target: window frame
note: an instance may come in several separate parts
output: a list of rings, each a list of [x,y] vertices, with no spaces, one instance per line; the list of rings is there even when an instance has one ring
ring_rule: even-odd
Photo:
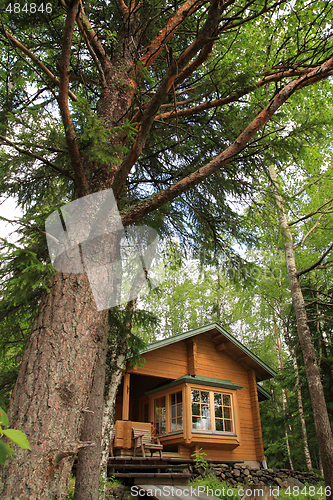
[[[191,433],[196,434],[212,434],[220,436],[237,436],[237,426],[234,407],[235,407],[235,394],[231,391],[224,390],[217,387],[194,386],[192,384],[189,388],[190,402],[189,400]],[[209,424],[210,429],[194,429],[192,420],[193,416],[195,417],[192,412],[192,391],[197,391],[204,392],[208,392],[209,410],[209,414],[208,418]],[[231,421],[232,427],[232,431],[224,431],[216,430],[215,407],[214,394],[221,394],[221,396],[226,395],[230,397]],[[201,421],[202,419],[201,415],[200,413]]]
[[[168,394],[169,404],[169,433],[167,434],[183,433],[184,429],[184,405],[186,408],[186,402],[184,399],[184,393],[183,388],[179,388],[181,389],[176,391]],[[182,421],[181,428],[178,429],[178,420],[179,418],[177,409],[180,404],[181,404],[181,417]],[[177,401],[177,394],[181,393],[181,401],[179,404]],[[176,425],[176,430],[172,430],[173,419],[175,421]],[[174,406],[175,408],[175,417],[172,416],[172,407]],[[173,406],[172,402],[172,396],[175,395],[175,404]]]
[[[191,436],[197,436],[200,434],[203,436],[215,436],[221,440],[229,440],[236,437],[239,442],[240,437],[239,416],[238,407],[237,390],[226,389],[221,387],[209,385],[195,384],[186,382],[170,388],[155,392],[149,396],[149,409],[150,421],[155,423],[155,399],[165,397],[166,405],[166,434],[158,434],[159,438],[164,439],[170,437],[182,436],[186,440],[191,440]],[[214,429],[206,430],[200,429],[196,430],[192,428],[192,402],[191,391],[196,390],[208,392],[213,401],[213,407],[210,399],[210,415],[212,406],[214,410]],[[229,395],[231,399],[232,431],[215,431],[215,424],[214,393]],[[183,428],[172,432],[171,423],[171,395],[182,391],[183,419]]]

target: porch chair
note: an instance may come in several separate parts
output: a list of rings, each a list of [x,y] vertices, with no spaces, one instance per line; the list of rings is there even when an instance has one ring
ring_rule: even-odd
[[[162,452],[163,446],[160,442],[159,437],[152,437],[151,433],[152,432],[148,429],[133,428],[134,450],[134,456],[136,456],[136,452],[137,448],[141,448],[143,458],[145,458],[145,450],[151,450],[151,456],[153,456],[154,451],[159,451],[160,457],[162,459]]]

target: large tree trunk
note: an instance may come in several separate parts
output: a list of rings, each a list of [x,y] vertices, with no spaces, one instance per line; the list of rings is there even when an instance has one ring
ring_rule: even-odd
[[[270,171],[275,197],[279,212],[279,222],[282,235],[284,238],[285,254],[289,284],[293,303],[296,315],[298,334],[303,354],[313,411],[316,431],[324,474],[325,484],[327,487],[326,499],[331,499],[333,486],[333,438],[319,369],[316,359],[315,350],[308,325],[305,304],[298,277],[293,247],[293,241],[291,232],[289,228],[282,198],[278,190],[277,178],[274,166],[272,164]]]
[[[92,370],[99,352],[107,326],[107,313],[97,311],[86,274],[63,274],[58,272],[54,277],[50,290],[41,305],[39,314],[28,342],[11,402],[9,411],[10,425],[15,428],[25,430],[31,445],[31,451],[18,449],[12,461],[2,467],[2,487],[1,498],[8,500],[20,499],[25,500],[45,500],[65,498],[70,473],[75,456],[79,449],[90,444],[80,442],[80,435],[92,385]]]

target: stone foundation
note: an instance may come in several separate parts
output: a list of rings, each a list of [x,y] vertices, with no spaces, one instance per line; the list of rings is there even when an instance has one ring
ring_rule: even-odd
[[[235,487],[240,484],[247,484],[277,486],[284,488],[296,486],[302,487],[304,484],[311,485],[316,485],[323,479],[312,472],[308,472],[292,471],[288,469],[263,469],[253,468],[247,465],[241,464],[236,464],[231,466],[223,464],[210,464],[210,473],[215,474],[218,479],[229,484],[230,486]],[[200,478],[205,475],[205,469],[202,467],[197,467],[193,465],[189,467],[193,479]]]

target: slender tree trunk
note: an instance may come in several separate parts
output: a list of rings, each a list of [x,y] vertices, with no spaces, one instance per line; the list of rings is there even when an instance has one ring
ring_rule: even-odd
[[[282,388],[281,392],[284,421],[285,433],[287,450],[288,458],[291,470],[294,470],[291,454],[290,444],[289,439],[288,428],[286,416],[286,405],[287,401],[286,390]],[[273,318],[276,338],[276,342],[278,355],[278,361],[279,367],[281,374],[283,371],[283,362],[281,346],[276,318],[274,308],[273,311]]]
[[[85,415],[81,440],[91,442],[95,446],[80,449],[78,453],[78,465],[76,471],[76,482],[74,500],[98,500],[99,494],[99,474],[96,474],[96,470],[99,471],[100,467],[101,446],[102,432],[102,420],[104,407],[103,400],[105,381],[105,365],[107,349],[107,340],[108,332],[106,328],[103,339],[100,345],[98,356],[96,356],[95,365],[93,371],[93,381],[91,389],[87,409],[85,410]]]
[[[65,498],[69,478],[75,456],[79,449],[90,444],[81,442],[80,435],[92,385],[92,367],[96,362],[107,324],[107,313],[97,311],[86,274],[63,274],[58,272],[54,277],[50,291],[42,302],[39,313],[28,342],[9,409],[10,426],[16,428],[25,430],[31,446],[31,451],[18,449],[11,461],[2,466],[2,485],[0,485],[1,498],[8,500],[20,499],[25,500],[45,500]]]
[[[326,496],[327,500],[332,498],[333,480],[333,438],[323,388],[321,381],[320,372],[316,359],[314,347],[307,321],[307,317],[304,299],[298,278],[293,247],[293,241],[291,232],[289,228],[282,198],[278,190],[277,178],[273,164],[270,168],[270,173],[273,184],[274,193],[279,212],[279,221],[281,233],[284,238],[285,254],[289,284],[296,315],[298,334],[303,354],[313,411],[316,431],[323,468],[324,474],[325,484],[330,490]]]
[[[110,346],[112,350],[111,368],[109,376],[109,380],[106,401],[105,400],[102,428],[102,451],[100,468],[101,470],[101,479],[103,487],[101,493],[101,499],[105,500],[107,476],[107,468],[110,450],[110,441],[111,431],[114,423],[114,419],[116,395],[119,384],[120,384],[124,368],[126,343],[119,344],[113,347],[117,349],[112,349],[112,342]]]
[[[285,389],[281,389],[282,401],[282,405],[284,418],[285,434],[286,439],[286,443],[288,458],[291,470],[294,470],[291,454],[289,438],[287,421],[286,416],[286,403],[287,401]]]
[[[295,375],[296,383],[296,389],[298,405],[299,416],[301,424],[303,446],[306,464],[308,471],[312,471],[313,470],[310,452],[309,450],[307,433],[305,420],[304,413],[302,397],[300,380],[297,359],[296,352],[290,341],[288,345],[292,358],[293,366]]]

